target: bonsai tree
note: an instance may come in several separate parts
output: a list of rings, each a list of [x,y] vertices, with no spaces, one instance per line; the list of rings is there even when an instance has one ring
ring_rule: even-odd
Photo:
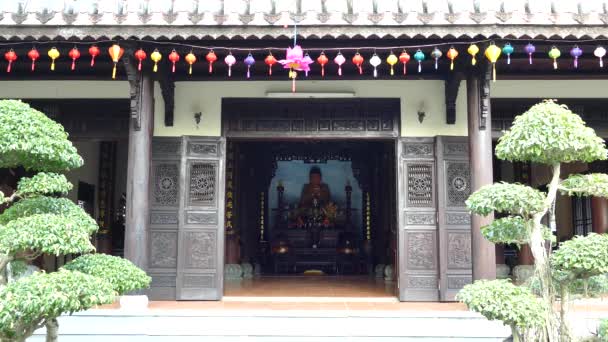
[[[28,174],[19,180],[16,190],[10,194],[0,193],[0,203],[9,206],[0,216],[0,341],[23,341],[38,328],[47,326],[47,341],[55,341],[57,337],[57,318],[62,314],[85,310],[94,306],[112,302],[117,294],[149,286],[150,278],[127,260],[102,255],[84,255],[67,264],[60,271],[47,270],[8,283],[7,274],[9,263],[29,263],[43,254],[58,256],[69,254],[86,254],[96,251],[89,238],[99,229],[96,222],[81,208],[69,200],[61,197],[73,188],[62,173],[81,166],[83,162],[62,126],[21,101],[1,100],[0,105],[0,168],[21,169]]]
[[[467,202],[468,208],[475,214],[485,216],[493,212],[504,213],[506,217],[494,220],[491,224],[482,228],[482,233],[489,241],[506,243],[529,244],[535,261],[534,268],[538,284],[538,293],[546,308],[544,320],[544,333],[537,336],[539,340],[557,340],[561,333],[562,340],[569,340],[565,320],[560,321],[553,308],[556,286],[555,282],[568,281],[601,273],[605,269],[597,263],[589,264],[589,254],[582,254],[582,240],[563,244],[563,251],[558,253],[551,264],[547,251],[550,250],[550,230],[540,222],[554,206],[557,193],[602,196],[608,196],[608,175],[571,176],[565,180],[560,179],[561,163],[579,162],[589,162],[606,159],[608,153],[601,138],[596,135],[593,129],[586,127],[582,119],[567,108],[549,99],[530,108],[527,112],[515,118],[512,126],[499,140],[495,152],[499,159],[517,162],[529,162],[548,165],[551,169],[551,178],[545,193],[521,184],[500,183],[484,186],[470,196]],[[585,239],[586,246],[596,253],[605,246],[603,240],[592,237]],[[487,311],[481,311],[475,306],[468,307],[489,317],[501,319],[497,314],[493,316],[487,315]],[[475,296],[472,286],[467,291],[466,303]],[[506,297],[497,295],[495,300],[499,301]],[[508,289],[496,286],[497,292]],[[564,272],[568,273],[566,277],[558,276]],[[507,304],[499,302],[499,308]],[[567,296],[561,300],[567,302]]]

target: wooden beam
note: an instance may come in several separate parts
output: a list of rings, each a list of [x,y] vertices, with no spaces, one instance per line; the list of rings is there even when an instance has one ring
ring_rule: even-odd
[[[456,102],[459,88],[461,81],[464,77],[463,73],[458,72],[456,73],[448,73],[447,77],[445,81],[445,90],[446,112],[446,124],[455,124],[456,120]]]
[[[175,91],[175,82],[173,76],[167,71],[162,69],[166,68],[161,68],[158,80],[160,85],[161,91],[162,96],[164,101],[164,120],[165,126],[173,126],[174,122],[174,113]]]

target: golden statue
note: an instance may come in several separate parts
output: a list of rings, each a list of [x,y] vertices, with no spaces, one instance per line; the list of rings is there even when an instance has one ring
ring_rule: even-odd
[[[309,172],[309,182],[303,186],[300,199],[299,208],[321,208],[328,204],[329,204],[331,196],[329,188],[327,184],[322,182],[322,175],[319,167],[313,166]]]

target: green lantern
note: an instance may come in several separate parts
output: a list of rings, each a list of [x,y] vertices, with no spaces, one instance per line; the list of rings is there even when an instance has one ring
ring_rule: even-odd
[[[552,60],[553,58],[553,65],[554,69],[558,69],[557,60],[561,55],[561,53],[559,49],[555,46],[553,46],[548,53],[548,55]]]

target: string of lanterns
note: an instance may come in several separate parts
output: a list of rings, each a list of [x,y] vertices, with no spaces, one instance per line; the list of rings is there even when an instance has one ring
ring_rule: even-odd
[[[325,66],[331,61],[322,49],[315,61],[299,45],[295,45],[287,49],[285,59],[277,60],[270,51],[263,61],[268,68],[268,76],[272,75],[274,65],[278,63],[289,70],[289,78],[295,82],[297,71],[303,71],[308,76],[310,65],[316,63],[321,66],[321,76],[325,77]],[[407,74],[407,65],[412,57],[417,63],[417,72],[422,73],[422,62],[428,57],[419,47],[412,56],[404,49],[398,56],[391,50],[385,61],[389,66],[391,76],[395,74],[394,67],[397,63],[403,64],[403,75]],[[501,48],[492,41],[482,53],[492,65],[492,78],[496,81],[496,64],[501,55],[506,55],[507,64],[511,64],[511,55],[515,52],[515,48],[509,43],[505,43]],[[142,62],[149,58],[153,63],[152,72],[158,72],[158,64],[163,58],[162,54],[157,48],[149,55],[141,48],[135,51],[134,56],[138,63],[137,70],[142,72]],[[124,50],[119,44],[115,43],[108,48],[108,55],[113,63],[112,78],[116,78],[116,70],[117,64],[124,54]],[[364,74],[365,57],[359,52],[360,48],[344,48],[344,50],[356,50],[351,60],[360,74]],[[232,67],[238,62],[229,48],[219,47],[215,49],[229,50],[223,61],[228,67],[227,73],[228,77],[232,77]],[[461,55],[454,45],[448,48],[444,56],[450,61],[450,70],[454,71],[454,61]],[[584,52],[577,44],[568,51],[573,60],[573,67],[578,70],[579,60]],[[373,67],[373,77],[378,77],[378,68],[383,62],[375,50],[367,62]],[[10,73],[14,64],[19,59],[16,53],[12,48],[3,55],[8,64],[6,71]],[[471,65],[475,66],[477,62],[477,56],[481,51],[477,44],[471,43],[466,50],[470,58]],[[199,60],[192,49],[183,57],[184,62],[188,65],[188,74],[192,75],[193,65]],[[213,74],[213,65],[218,61],[218,57],[212,48],[203,56],[208,64],[208,72]],[[71,60],[71,70],[76,70],[77,61],[81,58],[81,51],[75,46],[68,52],[68,56]],[[338,76],[342,76],[342,68],[347,59],[339,49],[332,61],[338,67],[337,72]],[[552,46],[547,55],[552,61],[554,69],[558,69],[558,60],[561,56],[561,52],[557,46]],[[438,47],[434,47],[428,55],[434,60],[434,70],[438,69],[440,61],[444,55]],[[171,72],[176,73],[176,65],[182,57],[174,48],[167,57],[171,65]],[[61,57],[61,52],[55,47],[48,49],[47,54],[51,61],[50,69],[55,71],[55,61]],[[247,66],[246,78],[251,78],[251,69],[257,62],[250,51],[242,62]],[[88,48],[88,53],[90,57],[90,67],[94,66],[96,58],[100,56],[101,52],[97,45],[93,45]],[[31,61],[31,71],[35,70],[36,61],[40,59],[40,52],[34,47],[26,55]],[[599,46],[594,49],[593,54],[599,61],[599,66],[603,69],[603,59],[606,55],[606,48]],[[533,56],[536,52],[536,48],[532,43],[528,43],[523,50],[528,56],[529,64],[533,64]],[[234,50],[246,50],[238,48]]]

